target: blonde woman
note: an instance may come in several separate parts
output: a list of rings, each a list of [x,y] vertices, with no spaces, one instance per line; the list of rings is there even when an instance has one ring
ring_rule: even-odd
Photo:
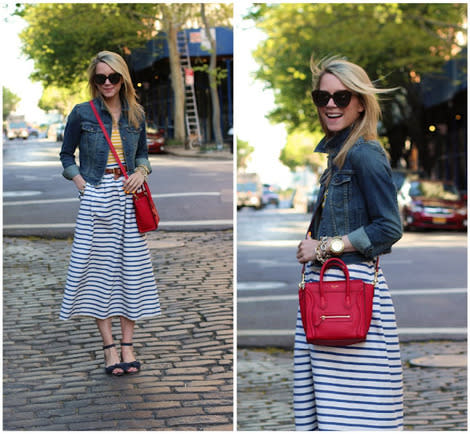
[[[94,103],[125,168],[130,176],[125,180],[94,115],[89,102],[76,105],[68,117],[60,158],[64,169],[63,176],[75,183],[80,195],[80,205],[60,317],[63,321],[77,315],[95,317],[103,342],[106,373],[117,376],[139,372],[141,366],[134,356],[133,345],[134,323],[139,318],[160,315],[159,299],[148,248],[144,236],[138,232],[131,193],[140,187],[151,170],[148,159],[144,111],[137,101],[127,65],[121,55],[104,50],[93,59],[88,70],[89,86]],[[117,351],[112,330],[112,317],[119,317],[121,332],[121,355]],[[75,151],[79,146],[79,165],[75,159]]]
[[[296,257],[299,262],[306,265],[306,280],[318,281],[321,264],[328,256],[338,256],[347,264],[351,278],[373,281],[374,271],[374,258],[390,252],[392,246],[402,235],[395,188],[392,179],[390,166],[385,152],[377,140],[377,126],[380,110],[376,94],[387,91],[375,88],[364,70],[351,62],[336,58],[326,59],[318,68],[312,63],[314,82],[312,95],[325,136],[315,150],[328,154],[328,167],[320,179],[321,187],[309,231],[311,235],[299,243]],[[375,287],[372,322],[365,342],[343,347],[318,346],[307,343],[299,313],[297,319],[295,346],[294,393],[296,430],[360,430],[403,429],[403,400],[401,359],[393,303],[381,269],[378,283]],[[333,268],[327,271],[326,280],[342,277],[342,271]]]

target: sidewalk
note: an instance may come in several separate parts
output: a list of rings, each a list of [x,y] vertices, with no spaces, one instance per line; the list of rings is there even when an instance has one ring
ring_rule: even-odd
[[[210,149],[206,150],[203,146],[202,148],[198,146],[192,148],[188,150],[183,146],[170,145],[172,146],[166,146],[165,149],[166,153],[172,155],[180,157],[199,158],[209,159],[228,160],[233,160],[233,153],[231,153],[229,148],[225,144],[222,150]],[[210,147],[215,148],[215,145]]]
[[[446,364],[462,361],[467,352],[467,343],[463,341],[436,341],[434,342],[411,342],[401,344],[402,359],[404,366],[404,401],[405,407],[404,430],[424,431],[467,430],[467,367],[431,367],[436,361],[431,355],[448,355],[441,360]],[[292,352],[275,349],[263,350],[239,349],[237,365],[237,422],[239,431],[267,430],[278,431],[295,431],[292,404]],[[421,362],[426,366],[421,368]]]
[[[135,353],[144,366],[139,374],[115,377],[105,375],[101,340],[93,320],[88,318],[76,318],[61,322],[58,317],[71,247],[71,240],[4,238],[3,340],[4,358],[3,430],[16,430],[233,430],[233,313],[232,266],[233,262],[232,231],[190,232],[168,232],[158,231],[148,235],[160,296],[162,316],[136,322]],[[116,342],[120,339],[116,321]]]

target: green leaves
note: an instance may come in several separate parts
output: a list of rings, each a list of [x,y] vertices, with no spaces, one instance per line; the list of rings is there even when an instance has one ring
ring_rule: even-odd
[[[399,120],[407,116],[405,111],[415,113],[421,108],[416,106],[416,96],[409,93],[416,91],[416,81],[424,74],[439,70],[446,61],[458,54],[463,38],[459,37],[466,19],[466,4],[399,3],[364,4],[354,3],[283,3],[270,5],[264,4],[254,6],[248,15],[267,36],[257,47],[253,55],[260,66],[255,78],[265,81],[267,87],[274,89],[277,108],[269,114],[272,121],[285,123],[290,133],[298,130],[319,131],[319,123],[310,97],[311,83],[309,61],[312,55],[318,61],[325,57],[338,55],[362,66],[378,87],[389,88],[401,87],[403,91],[397,93],[383,106],[385,127],[389,129],[398,117],[392,111],[403,106],[403,112],[398,115]],[[408,102],[403,105],[403,94]]]
[[[129,49],[143,45],[150,36],[152,26],[155,21],[155,17],[150,24],[145,22],[144,17],[154,16],[154,6],[150,4],[88,4],[74,3],[55,4],[26,4],[21,14],[30,25],[19,35],[23,42],[23,52],[35,61],[35,71],[32,78],[41,82],[45,85],[69,86],[85,79],[86,70],[92,57],[98,52],[106,49],[124,54]]]
[[[21,100],[19,96],[13,93],[10,89],[3,87],[2,86],[3,98],[3,120],[7,119],[7,118],[10,113],[15,111],[16,107],[16,106],[20,101]]]

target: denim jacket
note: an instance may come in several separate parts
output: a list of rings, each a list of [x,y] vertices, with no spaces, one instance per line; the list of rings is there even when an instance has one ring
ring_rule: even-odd
[[[341,148],[351,130],[345,129],[330,139],[324,138],[318,145],[314,152],[327,152],[329,156],[329,167],[323,174],[320,180],[321,187],[314,210],[314,221],[311,228],[312,238],[319,239],[323,236],[340,236],[347,235],[350,241],[357,251],[344,253],[341,257],[345,263],[354,263],[371,260],[377,256],[391,251],[391,246],[402,237],[402,227],[398,209],[396,188],[392,180],[391,169],[384,150],[377,141],[366,141],[361,137],[348,152],[343,167],[340,169],[333,164],[333,160]],[[329,169],[332,171],[330,182],[326,187]]]
[[[92,110],[90,104],[87,102],[76,105],[70,114],[65,128],[62,148],[60,154],[60,159],[64,169],[63,176],[68,179],[72,179],[76,175],[81,174],[86,182],[95,185],[99,184],[104,174],[110,151],[109,146]],[[126,165],[128,174],[132,174],[137,166],[144,165],[151,171],[148,159],[148,151],[146,137],[145,120],[137,128],[129,124],[126,116],[127,106],[123,104],[122,116],[119,121],[119,128],[125,159],[122,163]],[[95,98],[94,103],[109,135],[111,138],[112,118],[101,98]],[[79,166],[77,166],[74,153],[79,146]]]

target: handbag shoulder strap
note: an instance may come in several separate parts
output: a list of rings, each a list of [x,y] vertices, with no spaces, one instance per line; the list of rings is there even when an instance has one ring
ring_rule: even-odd
[[[107,141],[111,151],[120,167],[121,170],[125,178],[127,179],[128,177],[127,173],[113,145],[108,133],[105,128],[100,116],[99,115],[93,100],[90,100],[89,103],[100,126]]]

